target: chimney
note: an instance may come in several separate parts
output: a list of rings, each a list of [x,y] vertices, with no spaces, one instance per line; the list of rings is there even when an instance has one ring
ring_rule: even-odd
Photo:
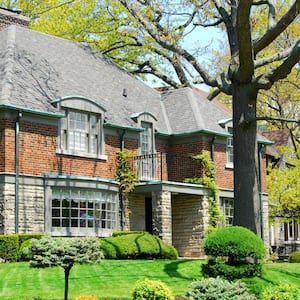
[[[0,31],[7,27],[11,25],[15,25],[24,27],[28,27],[30,19],[20,14],[20,11],[16,11],[8,9],[2,8],[0,6]]]

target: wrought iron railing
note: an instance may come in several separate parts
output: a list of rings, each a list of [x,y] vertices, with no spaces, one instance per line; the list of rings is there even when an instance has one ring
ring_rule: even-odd
[[[191,157],[195,154],[188,155],[174,154],[168,154],[159,152],[155,153],[144,155],[134,157],[131,162],[131,167],[138,175],[138,176],[141,181],[177,181],[181,182],[187,178],[193,178],[201,176],[201,168],[199,163]]]

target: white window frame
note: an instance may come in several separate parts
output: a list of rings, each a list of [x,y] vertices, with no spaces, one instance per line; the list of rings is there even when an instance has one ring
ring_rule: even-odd
[[[231,226],[233,225],[234,209],[234,200],[233,198],[221,197],[220,199],[220,203],[221,209],[224,219],[224,226]]]
[[[109,236],[111,232],[117,229],[118,215],[118,198],[116,193],[109,191],[94,189],[56,187],[52,187],[51,205],[50,203],[51,234],[55,236]]]
[[[233,168],[234,163],[233,148],[233,135],[232,137],[233,130],[232,126],[226,125],[226,128],[229,134],[230,132],[231,136],[229,137],[227,137],[226,146],[226,167],[231,168]]]
[[[61,107],[61,111],[65,113],[65,117],[61,119],[60,125],[59,146],[58,152],[63,154],[70,155],[104,159],[108,159],[104,154],[104,144],[103,123],[103,119],[101,114],[92,112],[73,109],[65,107]],[[75,120],[72,118],[75,117]]]

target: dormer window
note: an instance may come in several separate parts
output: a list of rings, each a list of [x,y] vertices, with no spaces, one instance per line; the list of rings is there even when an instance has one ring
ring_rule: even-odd
[[[61,149],[66,151],[70,153],[78,154],[83,153],[96,155],[101,154],[101,140],[99,139],[101,136],[101,115],[73,110],[69,109],[64,109],[66,117],[61,120],[61,139],[60,143]]]
[[[83,97],[74,96],[67,97],[54,100],[53,102],[66,117],[61,118],[60,124],[58,146],[58,152],[63,154],[93,158],[106,159],[104,151],[104,144],[103,121],[105,110],[104,108],[94,101]]]

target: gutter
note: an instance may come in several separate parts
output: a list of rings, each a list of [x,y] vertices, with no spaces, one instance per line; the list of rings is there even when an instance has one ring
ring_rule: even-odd
[[[19,145],[20,125],[20,120],[22,117],[22,113],[20,112],[19,111],[15,122],[15,233],[18,234],[19,232]]]

